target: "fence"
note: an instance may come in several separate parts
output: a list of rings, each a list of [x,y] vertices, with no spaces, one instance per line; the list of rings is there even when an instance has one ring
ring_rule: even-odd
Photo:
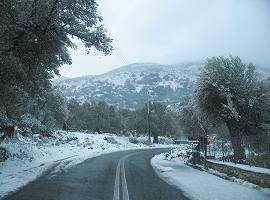
[[[262,135],[242,136],[239,144],[243,147],[245,155],[245,159],[242,160],[243,164],[247,164],[251,166],[264,167],[270,168],[270,135],[264,134],[260,134]],[[210,141],[208,142],[207,149],[206,154],[207,152],[207,158],[225,161],[235,162],[234,155],[235,151],[238,151],[234,149],[233,148],[231,140],[236,138],[224,137],[215,137]]]

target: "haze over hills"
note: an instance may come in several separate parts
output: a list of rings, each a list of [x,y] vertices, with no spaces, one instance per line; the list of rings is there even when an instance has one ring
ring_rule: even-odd
[[[203,66],[203,63],[194,62],[186,63],[171,65],[163,65],[156,63],[136,63],[124,66],[100,75],[91,75],[74,78],[69,78],[63,77],[54,80],[54,85],[59,86],[67,98],[74,98],[81,101],[89,100],[90,101],[105,101],[110,104],[120,107],[129,108],[136,108],[141,107],[149,100],[161,102],[167,105],[173,105],[179,102],[179,99],[183,96],[189,95],[193,93],[195,88],[196,80],[200,72],[200,70]],[[270,72],[262,68],[259,71],[264,77],[269,76]]]

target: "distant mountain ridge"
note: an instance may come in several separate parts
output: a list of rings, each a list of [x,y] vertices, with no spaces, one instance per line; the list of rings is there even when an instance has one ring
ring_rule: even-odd
[[[81,101],[105,101],[110,104],[119,107],[129,108],[132,109],[141,107],[149,100],[161,102],[167,105],[173,105],[178,103],[181,96],[191,95],[194,91],[197,79],[201,69],[203,67],[203,63],[195,62],[191,62],[187,63],[183,63],[172,65],[164,65],[156,63],[137,63],[126,65],[103,74],[99,75],[91,75],[74,78],[60,78],[53,81],[54,85],[60,86],[60,88],[68,98],[74,98]],[[265,75],[270,73],[264,71]]]

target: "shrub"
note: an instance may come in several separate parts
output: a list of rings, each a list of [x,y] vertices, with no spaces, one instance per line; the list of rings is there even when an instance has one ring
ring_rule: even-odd
[[[114,144],[119,144],[115,139],[114,137],[105,137],[104,140],[105,140],[109,143]]]
[[[130,143],[137,144],[139,143],[139,140],[138,139],[134,137],[130,137],[129,140]]]
[[[0,162],[2,162],[8,159],[10,155],[6,149],[1,147],[0,148]]]

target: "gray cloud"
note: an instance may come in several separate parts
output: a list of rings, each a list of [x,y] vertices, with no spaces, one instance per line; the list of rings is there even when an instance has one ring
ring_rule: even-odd
[[[168,64],[189,61],[194,61],[203,60],[207,57],[219,55],[237,55],[247,62],[252,62],[259,65],[270,66],[270,0],[152,0],[99,0],[101,14],[104,18],[104,23],[108,30],[108,34],[114,39],[113,43],[115,50],[110,56],[103,56],[94,51],[92,55],[87,55],[79,42],[77,51],[70,51],[74,62],[71,66],[63,66],[60,71],[62,75],[71,77],[88,74],[96,74],[103,73],[119,66],[135,62],[156,62]]]

